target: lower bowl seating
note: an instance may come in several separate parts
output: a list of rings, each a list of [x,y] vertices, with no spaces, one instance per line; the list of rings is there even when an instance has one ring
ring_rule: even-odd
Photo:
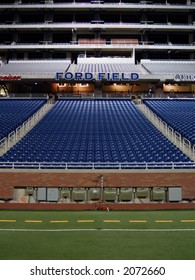
[[[110,165],[106,163],[142,163],[144,163],[175,162],[187,162],[191,161],[182,152],[154,127],[135,105],[131,100],[58,100],[52,108],[30,132],[5,154],[0,158],[0,162],[5,162],[9,161],[16,162],[41,162],[56,163],[70,163],[74,168],[74,163],[105,163],[105,169]]]

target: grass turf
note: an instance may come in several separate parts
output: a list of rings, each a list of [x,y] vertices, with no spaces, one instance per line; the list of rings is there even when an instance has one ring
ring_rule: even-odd
[[[60,211],[56,212],[44,211],[0,211],[0,259],[28,259],[54,259],[73,260],[80,259],[99,260],[103,259],[108,260],[127,259],[125,260],[138,259],[159,259],[186,260],[195,259],[195,229],[195,211],[109,211]],[[185,231],[160,231],[160,230],[182,229]],[[53,223],[50,221],[69,221],[64,223]],[[116,231],[121,229],[134,230],[139,231]],[[58,230],[68,230],[73,229],[79,231],[55,231]],[[9,231],[15,229],[23,230],[21,231]],[[159,231],[143,231],[151,229]],[[24,230],[35,230],[33,231],[22,231]],[[45,231],[36,231],[38,230],[47,230]]]

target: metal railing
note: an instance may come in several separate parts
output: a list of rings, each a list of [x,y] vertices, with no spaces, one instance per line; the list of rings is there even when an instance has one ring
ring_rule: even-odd
[[[193,5],[192,5],[188,3],[182,4],[174,3],[167,5],[168,4],[159,3],[155,3],[155,1],[152,3],[141,3],[141,0],[140,3],[126,3],[122,1],[122,0],[117,3],[111,3],[113,2],[108,3],[104,3],[101,1],[96,1],[94,2],[92,1],[88,3],[84,1],[82,2],[84,3],[77,3],[72,1],[72,4],[70,1],[67,3],[53,3],[53,1],[42,1],[42,3],[29,3],[23,3],[19,0],[15,3],[11,4],[10,3],[6,3],[6,0],[4,0],[2,4],[1,2],[1,7],[6,8],[25,8],[38,8],[42,9],[46,7],[49,8],[54,9],[59,7],[61,8],[74,7],[79,8],[88,7],[86,8],[92,7],[96,8],[97,7],[104,7],[108,8],[109,7],[113,7],[117,6],[119,10],[120,9],[124,8],[122,7],[129,8],[136,8],[145,9],[143,8],[149,9],[147,8],[154,9],[158,9],[159,7],[167,10],[171,10],[176,8],[181,9],[189,9],[189,8],[193,9]]]
[[[189,30],[191,31],[195,29],[195,27],[194,23],[185,23],[187,24],[181,23],[168,24],[166,23],[144,23],[118,22],[105,22],[101,23],[81,22],[74,22],[76,21],[70,22],[38,22],[40,23],[34,22],[25,22],[27,23],[16,22],[12,21],[14,22],[0,24],[1,29],[2,28],[16,29],[30,29],[28,28],[37,29],[35,28],[44,29],[46,28],[51,29],[62,29],[79,28],[84,29],[93,27],[102,29],[107,28],[134,29],[134,28],[143,29],[148,29],[148,28],[160,30],[176,30],[180,29],[185,30]]]
[[[177,146],[179,147],[179,149],[194,161],[195,161],[195,145],[192,144],[189,140],[184,137],[179,133],[176,131],[164,121],[148,107],[144,104],[141,101],[140,104],[138,106],[142,112],[144,112],[147,117],[169,140]]]
[[[7,136],[0,140],[0,155],[4,154],[7,150],[13,146],[21,137],[25,135],[25,133],[29,131],[40,119],[41,117],[45,115],[51,106],[52,104],[52,100],[48,100],[46,104],[45,104],[36,112],[28,119],[21,125],[18,127]]]
[[[69,163],[63,162],[0,162],[0,169],[38,169],[36,170],[45,169],[67,169],[65,170],[72,169],[92,169],[90,170],[99,169],[115,169],[119,170],[128,169],[146,169],[144,170],[153,169],[195,169],[195,162],[121,162],[123,163],[115,162],[67,162]]]

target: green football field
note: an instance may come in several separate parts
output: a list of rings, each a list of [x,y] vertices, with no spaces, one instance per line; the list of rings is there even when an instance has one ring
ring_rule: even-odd
[[[139,259],[144,260],[150,259],[159,260],[186,260],[195,259],[195,211],[191,210],[185,211],[84,211],[7,211],[1,210],[0,215],[0,260],[13,260],[20,259],[33,260],[31,259],[43,260],[47,259],[54,260],[120,260],[135,260]]]

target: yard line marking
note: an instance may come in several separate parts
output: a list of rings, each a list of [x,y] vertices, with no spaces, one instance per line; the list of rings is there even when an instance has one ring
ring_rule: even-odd
[[[195,221],[195,220],[182,220],[179,222],[188,223],[189,222],[190,224],[190,222],[194,223]]]
[[[172,223],[174,221],[172,220],[155,220],[156,223]]]
[[[51,220],[50,223],[68,223],[70,221],[66,220]]]
[[[15,220],[0,220],[1,223],[15,223],[17,221]]]
[[[26,220],[23,222],[30,223],[42,223],[44,221],[40,220]]]
[[[95,220],[77,220],[78,223],[91,223],[95,222]]]
[[[129,223],[146,223],[148,221],[146,220],[129,220]]]
[[[118,220],[103,220],[104,223],[120,223],[122,221]]]
[[[90,232],[102,231],[119,232],[186,232],[195,231],[195,228],[183,229],[182,228],[178,229],[179,228],[175,229],[105,229],[101,228],[93,229],[12,229],[14,228],[10,229],[9,228],[7,229],[0,229],[0,233],[1,231],[20,232],[85,232],[83,231]]]

